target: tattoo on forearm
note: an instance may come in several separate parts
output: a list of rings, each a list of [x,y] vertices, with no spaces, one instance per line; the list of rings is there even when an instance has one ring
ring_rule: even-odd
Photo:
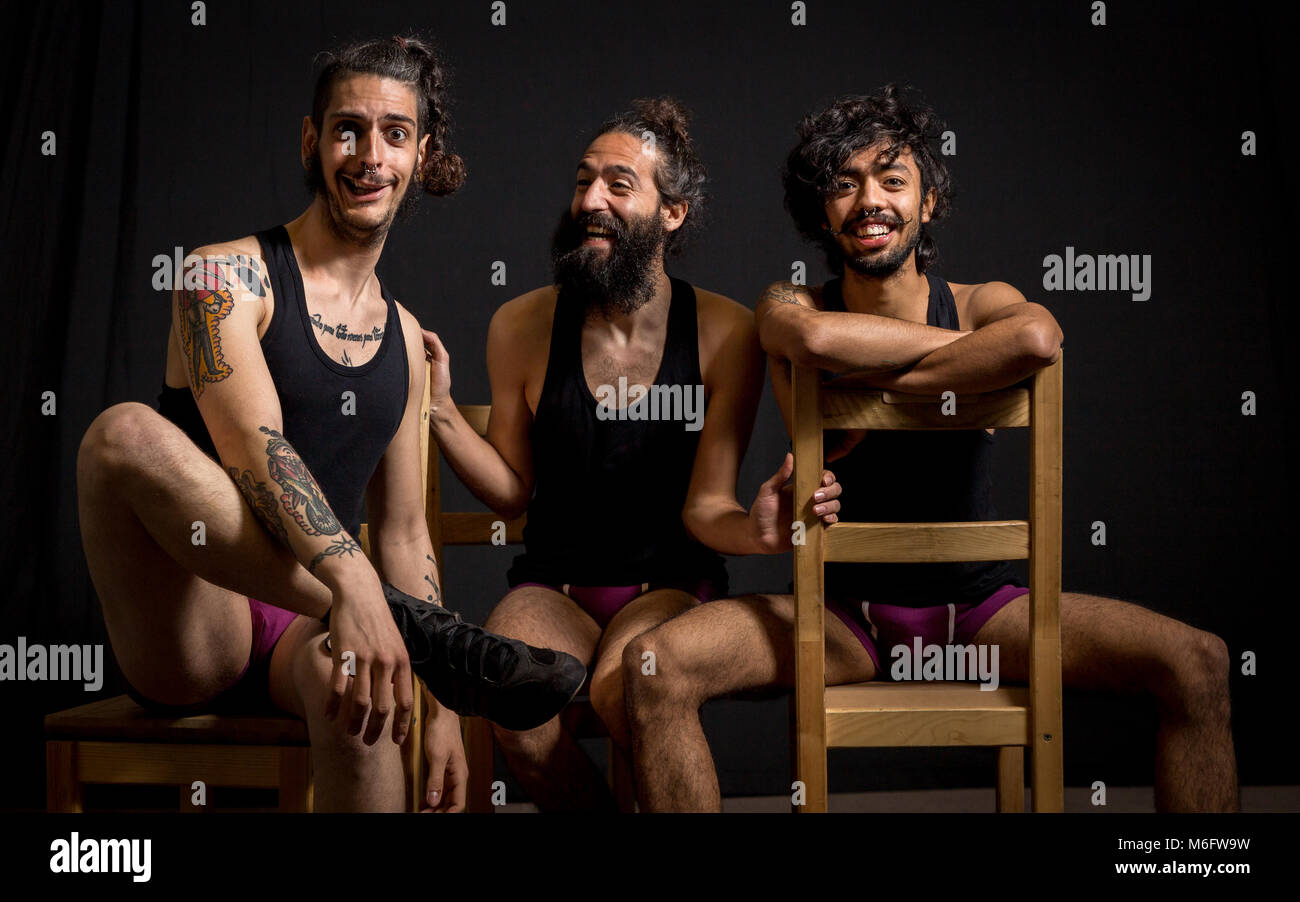
[[[326,324],[322,321],[321,314],[317,313],[311,316],[310,323],[324,334],[329,334],[340,340],[352,342],[359,342],[363,345],[370,342],[380,342],[384,335],[384,330],[374,326],[370,332],[353,332],[345,323],[338,323],[332,326]]]
[[[426,559],[430,562],[431,572],[423,577],[425,581],[429,583],[432,593],[426,597],[428,601],[441,604],[441,594],[436,577],[437,569],[437,565],[435,559],[430,555],[426,554]]]
[[[190,267],[184,274],[182,288],[178,293],[179,323],[179,337],[186,358],[189,380],[196,397],[200,396],[208,384],[222,382],[234,372],[222,353],[219,323],[234,310],[234,288],[241,288],[257,297],[266,297],[270,283],[256,258],[240,255],[206,258]]]
[[[314,568],[326,557],[335,555],[351,557],[355,553],[361,550],[360,545],[350,536],[345,531],[341,536],[316,555],[307,567],[308,572],[314,572]]]
[[[283,524],[279,517],[274,493],[263,482],[256,480],[251,470],[244,470],[241,474],[237,468],[232,467],[227,471],[252,511],[269,533],[287,547],[289,540]]]
[[[797,286],[789,282],[780,282],[768,287],[760,298],[760,302],[768,300],[786,304],[803,305],[797,294]]]
[[[335,535],[342,531],[342,526],[332,511],[318,485],[292,445],[276,430],[261,425],[259,431],[269,436],[266,450],[268,457],[268,473],[283,491],[279,499],[283,507],[307,535]]]

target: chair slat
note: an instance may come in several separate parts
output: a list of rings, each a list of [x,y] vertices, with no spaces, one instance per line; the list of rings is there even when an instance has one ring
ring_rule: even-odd
[[[1029,426],[1029,391],[1021,387],[975,395],[957,396],[952,413],[945,413],[943,399],[939,396],[918,396],[891,392],[852,390],[823,387],[820,393],[824,429],[849,429],[922,430],[937,429],[1014,428]]]
[[[908,562],[989,561],[1029,558],[1029,523],[1022,520],[924,523],[881,523],[847,522],[833,524],[825,529],[825,560],[841,562]]]
[[[503,518],[491,512],[458,512],[441,514],[443,545],[490,545],[495,531],[494,524]],[[506,522],[506,544],[519,544],[523,542],[522,531],[526,521],[525,516]]]

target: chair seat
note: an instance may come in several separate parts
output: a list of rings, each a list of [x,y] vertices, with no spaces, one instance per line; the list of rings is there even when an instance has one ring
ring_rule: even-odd
[[[977,746],[1028,745],[1030,740],[1029,689],[1023,686],[1002,686],[986,692],[976,683],[934,681],[930,682],[869,682],[827,687],[824,693],[828,747]]]
[[[208,714],[174,717],[152,713],[139,706],[126,694],[47,715],[44,721],[47,739],[194,744],[290,746],[309,746],[306,723],[296,717],[259,714],[242,715]]]

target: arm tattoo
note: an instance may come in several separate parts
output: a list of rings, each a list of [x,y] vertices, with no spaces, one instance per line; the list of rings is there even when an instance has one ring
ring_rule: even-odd
[[[258,430],[269,436],[267,444],[268,470],[271,477],[284,490],[279,499],[284,508],[307,535],[337,535],[343,528],[329,506],[321,490],[294,448],[278,431],[262,426]]]
[[[242,474],[232,466],[228,471],[251,510],[266,529],[285,546],[289,546],[289,540],[283,524],[278,515],[275,497],[264,482],[256,480],[251,470],[244,470]]]
[[[201,395],[207,384],[221,382],[234,372],[222,354],[219,323],[233,311],[235,298],[232,288],[241,288],[259,298],[267,296],[270,283],[256,258],[238,254],[205,258],[185,272],[182,289],[178,294],[179,322],[179,336],[188,366],[189,380],[196,397]]]
[[[760,299],[760,303],[768,300],[786,304],[805,306],[800,300],[797,293],[797,287],[791,282],[781,282],[769,286],[764,292]]]
[[[427,596],[427,600],[441,605],[441,593],[436,579],[437,565],[435,559],[430,555],[426,554],[426,558],[429,562],[431,566],[431,573],[425,575],[424,580],[429,583],[432,593]]]
[[[345,531],[341,536],[314,557],[307,568],[308,572],[314,572],[314,568],[327,556],[337,555],[350,557],[355,553],[361,550],[359,544],[350,536]]]

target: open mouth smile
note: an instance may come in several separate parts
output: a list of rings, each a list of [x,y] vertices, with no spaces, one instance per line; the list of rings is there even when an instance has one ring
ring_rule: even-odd
[[[365,182],[340,174],[339,180],[350,197],[360,202],[367,202],[378,200],[387,189],[393,184],[389,182],[381,183]]]

